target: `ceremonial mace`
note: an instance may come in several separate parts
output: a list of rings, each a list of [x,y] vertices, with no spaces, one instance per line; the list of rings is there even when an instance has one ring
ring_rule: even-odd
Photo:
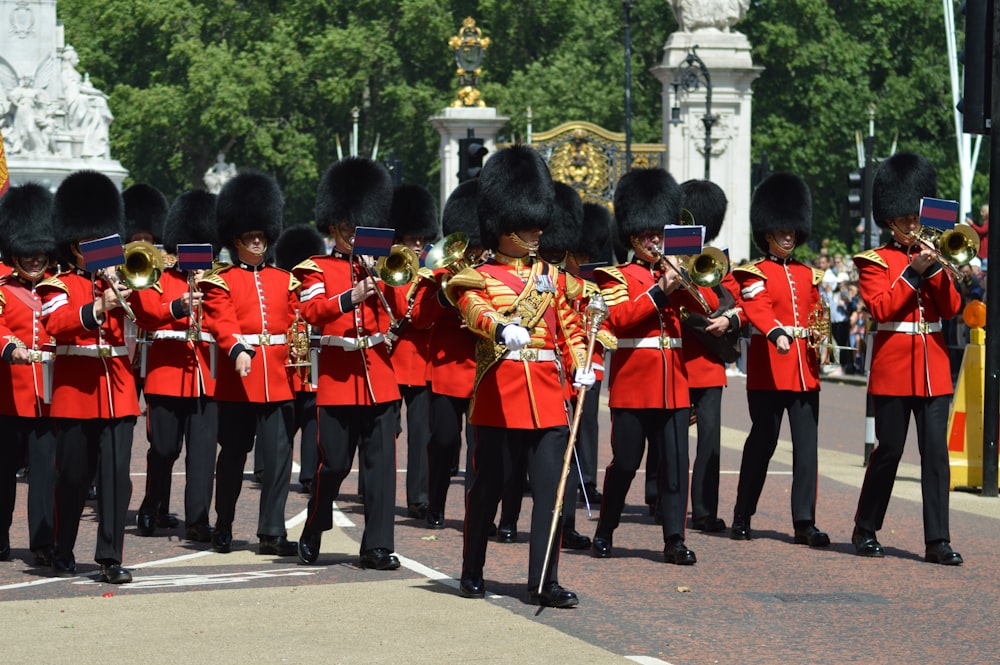
[[[539,584],[539,590],[544,585],[553,546],[560,522],[567,480],[580,424],[586,392],[586,386],[581,386],[578,391],[573,420],[565,452],[552,515],[552,519]],[[608,309],[599,292],[590,297],[585,312],[588,324],[586,360],[585,369],[587,373],[591,372],[596,337],[601,325],[608,315]]]

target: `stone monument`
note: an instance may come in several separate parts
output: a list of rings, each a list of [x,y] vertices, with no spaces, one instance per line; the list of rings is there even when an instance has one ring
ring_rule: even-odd
[[[725,223],[715,245],[728,246],[732,260],[738,262],[750,258],[749,210],[751,191],[751,132],[752,84],[763,69],[753,64],[750,45],[746,36],[732,28],[745,16],[750,0],[672,0],[672,7],[680,30],[670,35],[665,45],[662,63],[651,70],[662,85],[663,114],[662,133],[668,156],[667,168],[679,182],[704,177],[707,124],[711,124],[710,141],[711,179],[725,191],[729,202]],[[694,48],[710,73],[711,85],[711,123],[706,123],[706,91],[703,87],[689,91],[677,86],[680,67]]]
[[[105,173],[120,187],[127,172],[118,161],[111,158],[108,131],[113,118],[107,102],[107,95],[93,86],[88,75],[79,71],[79,59],[74,47],[65,44],[62,25],[56,21],[56,0],[0,0],[0,125],[12,184],[34,181],[55,190],[66,175],[80,169],[90,169]]]

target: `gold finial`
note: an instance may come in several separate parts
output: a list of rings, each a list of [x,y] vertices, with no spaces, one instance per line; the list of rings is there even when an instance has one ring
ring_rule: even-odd
[[[454,51],[460,88],[457,94],[457,99],[450,105],[455,108],[466,106],[485,107],[485,103],[480,99],[480,93],[478,89],[478,80],[484,53],[490,45],[490,38],[482,36],[482,32],[472,17],[466,17],[458,34],[449,39],[449,46]]]

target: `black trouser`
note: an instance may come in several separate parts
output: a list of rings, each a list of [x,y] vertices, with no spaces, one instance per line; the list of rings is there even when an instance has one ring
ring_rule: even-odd
[[[319,447],[316,396],[315,392],[300,391],[296,393],[294,404],[294,422],[292,436],[293,440],[295,431],[300,432],[300,463],[299,484],[314,480],[318,466],[319,454]]]
[[[850,337],[850,320],[845,320],[831,323],[831,335],[836,345],[844,348],[838,349],[836,355],[831,354],[831,362],[835,356],[839,365],[846,367],[853,365],[854,359],[854,350],[848,348]]]
[[[216,467],[216,531],[231,532],[237,500],[241,491],[247,455],[256,446],[261,453],[262,469],[261,490],[257,530],[257,536],[279,537],[286,535],[285,512],[292,461],[292,441],[289,434],[293,425],[293,401],[287,400],[273,403],[218,402],[218,439],[220,446]]]
[[[691,478],[691,514],[693,520],[718,517],[720,470],[721,436],[721,409],[722,387],[709,387],[707,388],[690,388],[690,396],[694,412],[697,417],[696,429],[697,443]]]
[[[579,470],[585,485],[596,485],[599,432],[598,417],[599,413],[601,381],[596,381],[586,392],[576,444],[576,457],[579,464]]]
[[[28,482],[28,505],[29,549],[34,550],[54,545],[54,499],[57,475],[55,462],[56,436],[50,418],[35,418],[11,416],[0,416],[0,429],[7,434],[5,443],[0,446],[0,536],[7,535],[11,526],[16,497],[16,473],[23,466],[26,454],[29,471]]]
[[[430,435],[428,443],[428,511],[437,514],[444,514],[451,477],[450,472],[452,464],[461,448],[463,420],[468,410],[470,399],[450,396],[429,392],[429,409]],[[471,477],[471,464],[467,464],[466,474]]]
[[[180,397],[147,394],[147,435],[150,445],[147,455],[147,470],[145,495],[139,510],[155,516],[168,513],[173,466],[180,454],[182,446],[186,441],[185,472],[185,525],[209,525],[217,445],[218,407],[211,397]]]
[[[949,498],[950,470],[947,443],[947,424],[951,395],[929,397],[873,395],[876,435],[879,442],[870,457],[859,500],[855,521],[858,526],[873,532],[882,528],[905,443],[911,413],[916,426],[918,446],[921,459],[921,484],[925,543],[950,540],[949,521]]]
[[[430,391],[425,383],[419,386],[398,386],[405,406],[407,429],[407,457],[406,498],[408,507],[428,503],[428,444],[430,437],[429,414]]]
[[[688,443],[689,409],[635,409],[613,408],[611,438],[613,457],[606,471],[604,485],[604,495],[596,534],[607,538],[618,527],[630,485],[640,465],[647,439],[651,450],[657,450],[657,502],[663,517],[663,542],[684,537],[687,511],[688,485]]]
[[[535,588],[539,586],[555,501],[558,481],[568,436],[568,427],[564,426],[534,430],[475,426],[475,435],[477,440],[474,460],[475,480],[466,495],[466,513],[463,558],[463,577],[482,578],[490,527],[494,520],[505,482],[515,468],[524,468],[522,460],[527,459],[526,466],[532,479],[533,491],[528,576],[528,588]],[[558,580],[559,539],[557,535],[545,581]]]
[[[318,421],[321,451],[320,460],[308,511],[307,528],[317,531],[324,531],[333,528],[332,504],[339,496],[342,482],[350,473],[356,452],[359,457],[359,465],[365,478],[364,497],[365,528],[361,540],[361,552],[379,548],[394,551],[394,516],[396,479],[395,434],[399,416],[400,400],[377,405],[319,406]]]
[[[91,482],[96,477],[99,490],[97,501],[98,527],[95,560],[103,564],[121,563],[126,519],[132,488],[130,473],[131,449],[136,418],[132,416],[118,419],[53,419],[57,434],[56,455],[57,477],[55,499],[55,532],[56,558],[72,559],[80,521]]]
[[[752,425],[744,446],[733,518],[749,518],[756,512],[757,504],[765,482],[769,462],[777,446],[783,414],[788,412],[792,443],[793,460],[791,502],[793,524],[798,528],[814,524],[818,481],[818,449],[817,434],[819,403],[819,392],[747,390],[747,399]]]

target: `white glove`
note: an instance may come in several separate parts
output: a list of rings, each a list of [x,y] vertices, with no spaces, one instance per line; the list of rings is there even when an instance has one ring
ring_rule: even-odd
[[[591,388],[596,381],[596,373],[592,370],[588,371],[584,368],[576,368],[574,378],[573,387],[578,389],[582,387]]]
[[[501,337],[504,344],[509,349],[513,351],[518,351],[527,346],[530,342],[530,334],[526,328],[512,324],[508,324],[501,330]]]

